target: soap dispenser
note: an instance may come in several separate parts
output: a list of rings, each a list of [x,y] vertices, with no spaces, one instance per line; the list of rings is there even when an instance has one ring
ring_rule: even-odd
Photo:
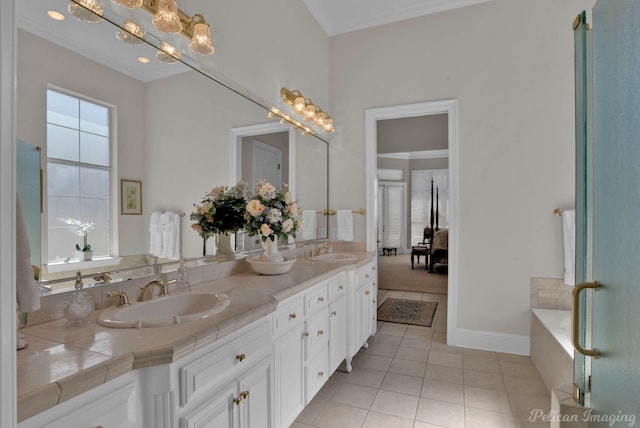
[[[76,274],[75,289],[71,297],[64,305],[63,312],[68,326],[82,326],[86,325],[94,309],[94,303],[92,298],[88,293],[83,290],[83,285],[81,272],[79,270]]]

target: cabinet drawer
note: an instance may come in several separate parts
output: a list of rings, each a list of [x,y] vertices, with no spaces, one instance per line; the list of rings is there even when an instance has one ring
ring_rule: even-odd
[[[329,371],[329,352],[327,348],[315,356],[312,360],[308,362],[305,368],[305,384],[306,386],[305,391],[306,395],[305,396],[306,404],[308,404],[328,379],[330,374]]]
[[[328,288],[329,300],[333,301],[342,296],[346,294],[346,278],[343,272],[342,274],[338,275],[335,277],[328,280]]]
[[[356,279],[357,287],[360,287],[366,284],[370,283],[374,281],[375,273],[375,268],[373,264],[368,265],[361,268],[356,271]]]
[[[328,308],[324,310],[305,321],[305,332],[303,333],[305,337],[305,360],[311,359],[319,350],[328,346],[329,334],[329,315]]]
[[[305,314],[308,315],[312,314],[323,308],[326,308],[328,304],[328,298],[327,283],[323,282],[305,293],[304,295],[305,307]]]
[[[280,306],[276,311],[273,318],[273,334],[274,338],[294,327],[301,324],[304,318],[304,301],[302,296],[300,296],[284,304],[281,309]]]
[[[210,389],[223,380],[242,371],[258,362],[271,352],[271,336],[268,324],[262,324],[249,333],[242,334],[239,338],[230,342],[211,352],[206,353],[198,358],[186,364],[179,369],[180,395],[180,406],[185,406],[193,396]]]

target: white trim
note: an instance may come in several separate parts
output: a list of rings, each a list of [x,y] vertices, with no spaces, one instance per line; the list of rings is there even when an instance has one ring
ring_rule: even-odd
[[[458,261],[458,233],[459,229],[458,220],[458,105],[456,99],[445,100],[397,106],[367,109],[365,113],[365,158],[366,166],[365,175],[366,209],[368,214],[366,218],[366,251],[375,253],[377,249],[377,210],[376,206],[377,196],[377,129],[376,124],[378,120],[392,119],[439,114],[448,114],[448,146],[450,219],[449,217],[448,292],[447,343],[451,345],[457,345],[455,331],[457,327],[457,291],[459,266]]]
[[[448,336],[453,335],[455,344],[457,346],[468,348],[521,355],[530,355],[530,336],[515,335],[468,329],[449,329],[448,331]]]
[[[377,156],[378,158],[399,159],[409,160],[420,159],[426,159],[447,158],[449,155],[449,151],[446,149],[442,150],[436,150],[422,151],[408,152],[388,153],[378,154]]]
[[[5,285],[0,288],[0,427],[13,427],[17,425],[16,372],[16,292],[14,286],[6,286],[15,284],[15,199],[16,191],[15,156],[16,136],[15,132],[16,68],[16,30],[14,23],[15,1],[1,1],[0,6],[0,169],[1,173],[0,178],[0,284]]]

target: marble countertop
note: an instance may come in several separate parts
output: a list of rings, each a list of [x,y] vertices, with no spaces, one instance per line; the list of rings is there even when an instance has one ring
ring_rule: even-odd
[[[272,313],[280,302],[342,271],[352,270],[372,260],[374,255],[370,253],[357,253],[358,259],[348,263],[313,262],[300,257],[287,275],[263,276],[250,272],[246,272],[199,284],[192,287],[192,292],[208,292],[228,295],[231,303],[226,310],[207,319],[153,328],[109,328],[98,325],[95,321],[100,310],[95,311],[90,322],[85,327],[67,327],[64,318],[21,329],[29,345],[17,353],[18,421],[21,421],[137,368],[173,362],[247,325]],[[181,291],[169,289],[175,294]]]

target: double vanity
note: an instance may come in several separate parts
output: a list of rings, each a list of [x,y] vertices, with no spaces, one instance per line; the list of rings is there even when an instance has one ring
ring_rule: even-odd
[[[29,345],[18,358],[18,411],[21,428],[49,426],[186,428],[195,427],[288,427],[343,361],[347,371],[351,371],[351,359],[376,330],[377,275],[374,254],[354,252],[311,260],[300,253],[291,271],[284,275],[262,276],[246,270],[246,260],[235,261],[229,272],[242,271],[209,281],[206,271],[193,273],[191,292],[169,286],[169,295],[137,303],[131,294],[131,306],[116,307],[118,292],[116,283],[101,291],[111,306],[96,311],[90,323],[83,327],[66,327],[64,318],[24,328]]]

